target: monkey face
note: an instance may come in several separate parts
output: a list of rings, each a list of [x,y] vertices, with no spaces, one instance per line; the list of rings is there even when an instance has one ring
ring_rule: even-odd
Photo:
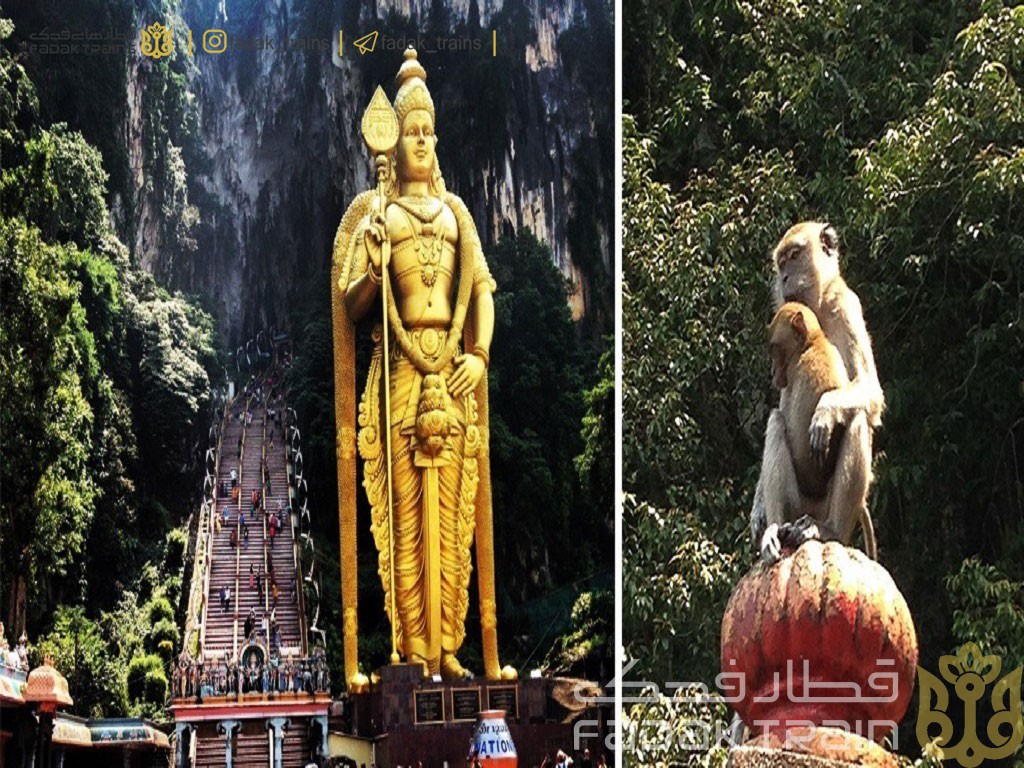
[[[787,368],[790,360],[798,350],[799,340],[789,319],[792,315],[788,308],[794,305],[786,304],[775,315],[769,329],[769,354],[771,362],[772,380],[773,386],[781,390],[788,386]]]
[[[820,330],[816,317],[808,307],[796,302],[788,302],[781,307],[774,317],[769,329],[769,352],[771,360],[773,385],[780,390],[788,386],[787,369],[792,359],[800,354],[807,346],[809,335]]]
[[[788,385],[787,373],[788,355],[783,344],[775,341],[769,341],[769,352],[771,363],[772,386],[780,390],[786,388]]]
[[[789,229],[774,250],[773,259],[776,275],[776,288],[778,296],[785,302],[799,302],[813,309],[820,307],[823,288],[838,275],[838,236],[830,225],[814,222],[803,222]]]

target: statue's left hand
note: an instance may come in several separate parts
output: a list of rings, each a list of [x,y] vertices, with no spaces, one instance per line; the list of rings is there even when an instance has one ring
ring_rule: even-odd
[[[447,383],[450,396],[456,398],[461,397],[475,390],[486,371],[486,365],[481,357],[471,354],[465,354],[454,357],[456,368],[454,373]]]

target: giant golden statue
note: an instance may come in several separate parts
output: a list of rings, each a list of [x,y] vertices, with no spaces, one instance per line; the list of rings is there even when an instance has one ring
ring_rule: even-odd
[[[422,663],[425,672],[456,680],[468,674],[456,657],[465,637],[472,546],[475,534],[485,675],[493,679],[515,677],[515,671],[498,663],[488,439],[487,367],[494,322],[492,293],[495,289],[471,215],[462,200],[445,190],[436,155],[435,112],[423,68],[410,48],[398,73],[398,91],[392,108],[379,87],[363,119],[363,137],[376,156],[378,186],[355,197],[341,221],[333,249],[332,289],[345,674],[350,689],[362,690],[367,679],[358,671],[356,589],[356,453],[363,459],[363,483],[371,508],[373,534],[392,633],[392,662]],[[354,323],[366,316],[375,319],[373,356],[355,421]]]

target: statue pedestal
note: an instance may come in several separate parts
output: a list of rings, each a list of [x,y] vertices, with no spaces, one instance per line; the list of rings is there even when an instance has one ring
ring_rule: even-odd
[[[344,701],[345,717],[332,718],[331,730],[373,741],[376,765],[415,765],[418,760],[439,765],[446,760],[451,767],[465,765],[479,711],[502,709],[522,766],[538,765],[546,754],[574,749],[574,732],[579,731],[578,749],[589,748],[594,756],[603,749],[606,737],[611,731],[611,708],[575,700],[574,689],[580,681],[562,678],[530,678],[511,681],[496,681],[480,678],[458,681],[435,682],[423,676],[421,666],[400,664],[382,667],[378,672],[379,680],[367,693],[348,694]],[[582,689],[588,697],[601,695],[596,684],[583,681]]]

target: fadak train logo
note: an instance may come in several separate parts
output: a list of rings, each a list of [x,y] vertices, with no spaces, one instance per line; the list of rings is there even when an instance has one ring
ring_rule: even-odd
[[[1021,702],[1022,667],[1018,667],[996,682],[1001,668],[1001,658],[994,655],[984,656],[976,644],[967,642],[956,655],[942,656],[939,661],[942,680],[919,666],[919,712],[916,731],[919,744],[937,747],[938,759],[955,761],[966,768],[973,768],[985,760],[1000,760],[1013,754],[1024,741],[1024,725]],[[995,683],[985,709],[993,713],[985,725],[986,742],[978,733],[978,706],[989,685]],[[956,744],[951,744],[954,734],[953,717],[961,715],[964,724],[962,736]],[[946,683],[950,684],[963,707],[953,708]],[[934,726],[938,726],[938,734],[931,735]]]
[[[143,55],[155,59],[159,59],[171,55],[174,49],[173,37],[171,28],[164,26],[158,22],[142,29],[140,37],[140,49]]]

